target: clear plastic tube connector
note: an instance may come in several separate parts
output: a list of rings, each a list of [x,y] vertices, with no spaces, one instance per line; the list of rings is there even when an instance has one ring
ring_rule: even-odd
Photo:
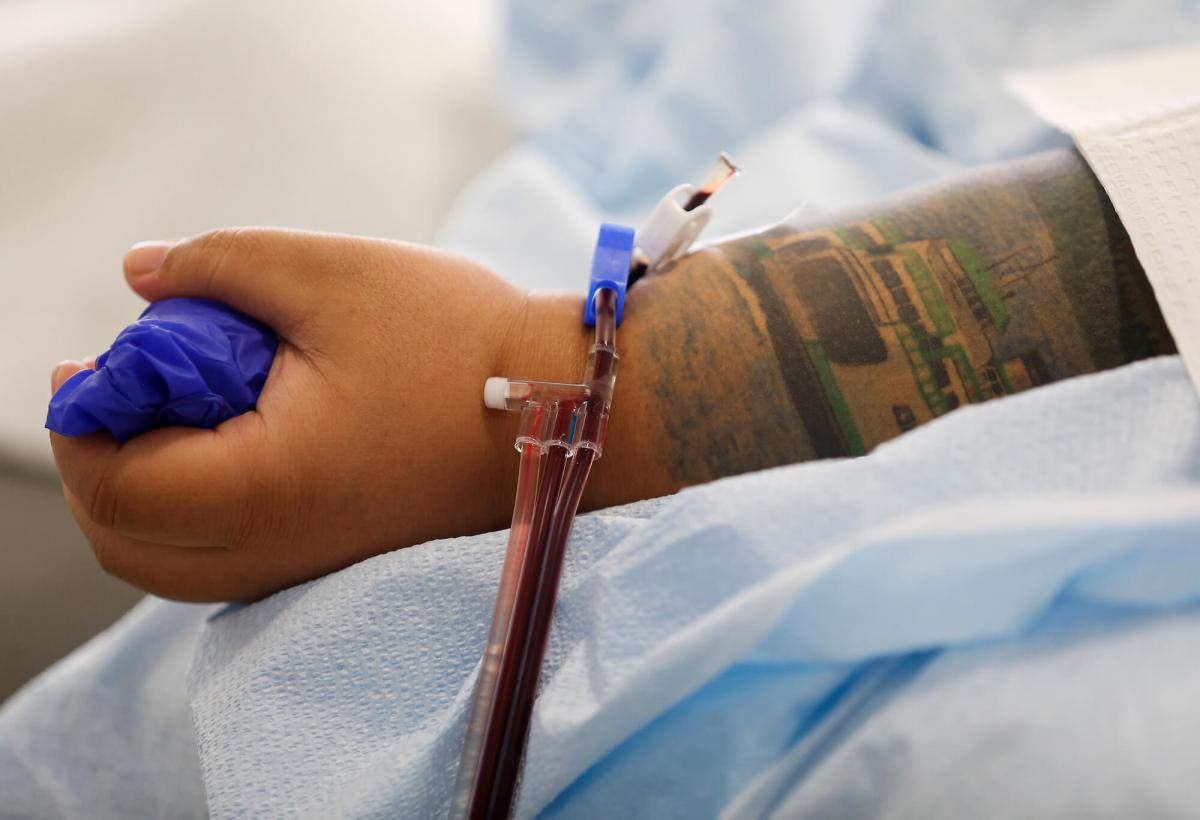
[[[528,402],[540,402],[559,401],[582,402],[590,395],[590,389],[588,385],[521,380],[502,377],[490,377],[485,381],[484,392],[484,405],[490,409],[514,411],[522,411]]]

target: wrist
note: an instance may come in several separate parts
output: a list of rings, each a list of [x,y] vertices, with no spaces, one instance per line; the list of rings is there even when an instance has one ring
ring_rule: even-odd
[[[678,489],[659,462],[660,439],[657,444],[653,430],[661,426],[655,419],[658,404],[652,401],[653,386],[662,380],[650,377],[657,366],[646,350],[641,314],[652,307],[656,282],[644,281],[629,293],[616,341],[619,363],[611,415],[602,457],[594,465],[582,505],[586,509],[595,509],[666,494]],[[539,291],[530,293],[521,312],[498,352],[496,375],[545,381],[580,382],[593,340],[593,330],[582,323],[584,296],[578,293]],[[494,437],[503,453],[504,503],[511,509],[516,462],[513,446],[520,414],[488,411]]]
[[[524,294],[519,308],[512,313],[504,330],[495,337],[498,341],[489,372],[489,376],[540,381],[579,382],[588,349],[591,343],[589,329],[582,325],[583,296],[557,291],[533,291]],[[476,386],[478,404],[489,443],[485,469],[480,470],[476,477],[487,487],[485,497],[493,529],[505,528],[510,521],[515,495],[518,458],[514,446],[520,423],[521,413],[484,408],[482,400],[483,379]]]
[[[592,341],[592,330],[582,324],[584,298],[581,294],[559,291],[532,291],[527,294],[521,315],[516,319],[500,350],[496,374],[510,378],[572,383],[580,381],[586,357]]]

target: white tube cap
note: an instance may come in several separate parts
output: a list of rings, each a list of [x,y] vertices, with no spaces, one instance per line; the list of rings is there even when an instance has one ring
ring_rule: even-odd
[[[507,387],[508,379],[504,377],[489,377],[485,382],[483,396],[485,406],[490,409],[501,410],[507,409]]]

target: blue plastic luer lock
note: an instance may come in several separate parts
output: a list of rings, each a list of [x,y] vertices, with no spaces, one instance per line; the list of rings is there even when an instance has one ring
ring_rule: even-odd
[[[595,323],[594,296],[599,289],[606,288],[613,290],[617,296],[616,319],[618,326],[622,319],[635,233],[633,228],[602,222],[594,254],[583,323],[592,327]]]
[[[50,400],[46,426],[61,435],[73,436],[108,430],[121,442],[152,428],[178,425],[209,428],[255,408],[274,358],[278,343],[276,334],[256,320],[215,301],[187,298],[174,298],[152,303],[135,322],[120,333],[109,350],[97,358],[95,370],[81,370],[65,382]]]

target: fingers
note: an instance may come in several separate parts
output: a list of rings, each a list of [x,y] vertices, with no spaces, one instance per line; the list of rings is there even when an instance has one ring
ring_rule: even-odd
[[[262,422],[259,414],[250,413],[231,420],[215,429],[167,428],[150,431],[121,445],[105,432],[72,438],[51,433],[52,448],[64,484],[83,506],[88,518],[97,525],[138,539],[180,546],[235,546],[247,537],[258,488],[271,483],[271,476],[262,474],[274,463],[247,443],[263,439],[253,427]]]
[[[259,228],[246,228],[214,231],[175,243],[165,242],[139,243],[125,257],[125,275],[132,289],[151,302],[175,296],[206,298],[222,302],[262,321],[294,342],[304,322],[328,306],[331,299],[346,288],[345,277],[371,267],[368,256],[374,243],[345,236]]]
[[[60,362],[52,369],[51,376],[51,394],[56,393],[61,386],[73,375],[78,372],[89,367],[94,367],[94,358],[90,363],[71,360],[67,360]]]
[[[84,506],[68,488],[64,487],[69,508],[91,545],[98,562],[106,572],[155,595],[173,600],[190,601],[254,600],[272,591],[253,579],[262,575],[254,570],[254,564],[262,559],[245,551],[215,547],[189,548],[152,543],[129,537],[98,525],[90,519]]]

